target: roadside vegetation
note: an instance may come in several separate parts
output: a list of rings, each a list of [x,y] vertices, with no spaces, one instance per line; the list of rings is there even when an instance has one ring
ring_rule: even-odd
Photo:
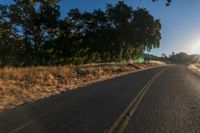
[[[197,64],[191,64],[187,66],[189,70],[193,73],[198,76],[200,76],[200,63],[195,63]]]
[[[25,103],[31,102],[47,97],[64,92],[96,82],[112,78],[133,72],[139,70],[141,70],[157,66],[164,65],[164,62],[155,61],[145,64],[137,63],[131,64],[126,62],[98,63],[81,65],[77,66],[73,65],[45,67],[27,67],[23,68],[7,67],[0,69],[0,111],[16,107]]]
[[[200,63],[200,55],[198,54],[194,54],[190,55],[184,52],[182,52],[175,54],[173,51],[172,54],[168,57],[170,58],[165,57],[166,59],[174,63],[183,64],[193,64]]]
[[[200,76],[200,55],[198,54],[192,54],[190,55],[184,52],[182,52],[175,54],[177,53],[172,52],[172,54],[167,57],[164,53],[162,59],[166,61],[167,62],[178,64],[185,65],[189,71],[190,71],[195,74],[195,75]]]
[[[100,80],[108,79],[141,69],[163,65],[159,61],[153,62],[149,62],[150,59],[160,60],[162,58],[152,55],[144,54],[144,51],[149,51],[160,46],[161,32],[161,25],[159,20],[154,18],[146,9],[142,8],[134,9],[122,1],[120,1],[115,4],[107,4],[105,10],[97,9],[93,11],[81,11],[78,9],[72,9],[68,11],[64,17],[61,17],[61,13],[59,9],[59,0],[13,0],[12,5],[0,5],[0,93],[0,111],[18,106],[20,105],[63,92]]]
[[[161,34],[161,25],[158,19],[155,19],[146,9],[142,8],[134,9],[121,1],[114,5],[108,3],[105,10],[97,9],[90,12],[83,12],[78,9],[71,9],[64,17],[60,17],[59,3],[58,0],[14,0],[13,4],[9,5],[0,5],[0,66],[40,66],[64,65],[69,64],[83,64],[97,62],[111,62],[132,59],[136,59],[143,54],[145,50],[147,51],[153,48],[158,48],[160,44]]]

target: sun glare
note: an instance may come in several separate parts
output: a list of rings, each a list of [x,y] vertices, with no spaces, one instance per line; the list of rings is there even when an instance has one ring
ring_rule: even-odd
[[[200,54],[200,40],[192,46],[191,51],[192,54]]]

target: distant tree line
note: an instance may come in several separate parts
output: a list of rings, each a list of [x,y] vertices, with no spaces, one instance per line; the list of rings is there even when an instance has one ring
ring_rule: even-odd
[[[144,59],[148,61],[149,60],[159,60],[160,61],[165,59],[161,56],[162,57],[160,57],[156,55],[150,54],[145,53],[144,55]]]
[[[124,59],[135,58],[144,53],[145,50],[150,50],[153,48],[158,48],[160,44],[161,34],[161,25],[158,19],[155,19],[147,10],[142,8],[134,9],[121,1],[114,5],[108,3],[105,10],[98,9],[91,12],[82,12],[77,9],[72,9],[67,13],[65,18],[61,18],[60,13],[58,0],[14,0],[13,4],[9,5],[0,5],[0,66],[11,65],[15,66],[38,65],[46,65],[69,64],[69,63],[78,64],[93,62],[118,61]]]
[[[174,63],[184,64],[193,63],[200,63],[200,55],[196,54],[188,55],[188,54],[184,52],[182,52],[175,54],[174,52],[173,54],[169,56],[169,60]]]

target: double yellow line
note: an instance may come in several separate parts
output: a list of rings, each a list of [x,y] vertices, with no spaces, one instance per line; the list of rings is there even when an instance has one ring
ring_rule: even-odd
[[[139,92],[134,99],[133,98],[131,102],[122,113],[113,124],[110,128],[107,133],[124,133],[125,130],[128,125],[129,122],[133,116],[138,106],[149,89],[150,87],[156,79],[157,78],[165,71],[163,69],[162,71],[158,73],[150,79],[147,83]]]

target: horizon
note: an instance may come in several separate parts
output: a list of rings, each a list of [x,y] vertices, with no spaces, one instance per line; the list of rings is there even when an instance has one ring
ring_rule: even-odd
[[[135,9],[139,8],[138,7],[142,8],[146,8],[150,13],[152,15],[157,19],[161,19],[160,20],[162,27],[161,29],[162,37],[160,44],[160,48],[152,49],[150,52],[146,51],[146,53],[153,54],[159,56],[163,53],[167,55],[171,54],[173,52],[177,53],[181,52],[185,52],[189,54],[200,54],[200,19],[198,16],[198,8],[200,5],[200,1],[196,0],[192,2],[186,1],[172,1],[171,5],[167,7],[166,7],[164,2],[163,1],[153,2],[145,0],[140,1],[134,0],[124,0],[124,2]],[[84,2],[80,0],[74,1],[67,1],[61,0],[59,6],[60,4],[61,18],[65,18],[67,13],[70,9],[77,8],[82,12],[87,11],[92,11],[92,10],[100,8],[100,9],[104,10],[106,6],[106,3],[109,3],[114,4],[118,2],[118,0],[98,0],[94,1],[90,0],[85,0]],[[8,4],[12,3],[12,0],[2,0],[0,4]]]

